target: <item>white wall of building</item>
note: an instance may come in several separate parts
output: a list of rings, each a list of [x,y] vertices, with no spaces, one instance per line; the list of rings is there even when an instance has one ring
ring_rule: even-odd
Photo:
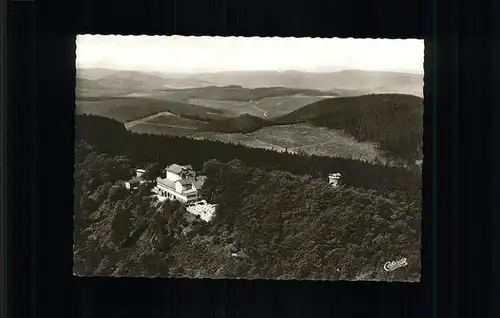
[[[136,175],[138,178],[142,177],[142,176],[145,172],[145,170],[143,169],[136,169]]]
[[[175,192],[170,189],[163,187],[160,185],[157,186],[163,196],[164,193],[167,194],[167,198],[172,198],[178,200],[182,202],[187,202],[188,200],[188,198],[187,197]]]
[[[175,185],[175,190],[180,193],[182,192],[183,188],[181,183],[180,182],[176,182]]]
[[[176,174],[169,171],[167,171],[166,178],[169,180],[176,181],[180,179],[180,176]]]
[[[329,174],[329,184],[333,186],[333,187],[337,187],[339,183],[339,178],[340,180],[341,174],[339,173]]]

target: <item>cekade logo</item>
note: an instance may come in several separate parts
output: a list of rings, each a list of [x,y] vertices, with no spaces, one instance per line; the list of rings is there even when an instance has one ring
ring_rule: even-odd
[[[402,258],[402,259],[398,261],[394,261],[388,262],[384,264],[384,270],[390,272],[388,271],[393,271],[398,268],[403,267],[408,265],[407,260],[406,258]]]

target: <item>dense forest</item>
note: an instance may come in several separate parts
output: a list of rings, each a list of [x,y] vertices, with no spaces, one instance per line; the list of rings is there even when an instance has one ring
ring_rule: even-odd
[[[253,116],[249,114],[244,114],[237,117],[228,118],[212,121],[198,130],[203,131],[212,131],[226,133],[249,133],[257,130],[269,124],[269,122],[259,117]]]
[[[361,96],[327,99],[313,103],[274,120],[278,122],[305,122],[334,129],[341,129],[361,141],[369,140],[379,143],[381,147],[394,156],[408,161],[412,163],[418,159],[422,159],[423,117],[423,99],[414,95],[392,94],[375,94]]]
[[[240,160],[222,158],[205,160],[198,169],[208,178],[201,192],[208,200],[219,205],[214,219],[209,224],[186,212],[184,206],[176,202],[158,202],[149,192],[151,185],[145,184],[136,193],[129,193],[121,184],[130,177],[138,159],[127,158],[124,154],[140,154],[144,148],[138,147],[139,143],[130,143],[132,137],[123,143],[120,139],[101,138],[118,144],[113,147],[95,143],[99,138],[89,140],[81,137],[82,126],[77,126],[78,135],[75,150],[75,191],[74,272],[78,275],[205,277],[220,278],[224,277],[298,279],[347,279],[416,281],[420,275],[420,197],[410,189],[364,189],[344,183],[338,188],[329,187],[326,180],[304,173],[293,173],[262,165],[248,157],[249,165]],[[159,153],[168,153],[160,160],[178,160],[176,153],[184,153],[185,164],[188,157],[196,158],[196,147],[186,149],[165,147],[154,149]],[[98,124],[87,137],[101,136],[106,125],[113,126],[113,121],[81,116],[77,123]],[[407,257],[408,266],[392,272],[383,271],[383,263]],[[161,165],[150,161],[148,168],[159,173]],[[236,158],[238,148],[234,148],[235,152],[226,156]],[[121,132],[123,139],[128,134]],[[180,141],[172,139],[173,144]]]
[[[247,165],[260,168],[267,171],[278,170],[286,171],[298,175],[309,175],[316,178],[327,179],[328,174],[338,172],[342,174],[342,182],[346,185],[364,189],[391,190],[404,191],[413,195],[420,195],[421,179],[421,171],[417,169],[413,170],[400,167],[392,167],[379,164],[375,165],[365,162],[349,159],[281,153],[270,150],[253,148],[216,141],[188,139],[184,137],[138,134],[127,131],[122,123],[108,118],[89,115],[76,115],[76,140],[85,140],[95,146],[97,151],[114,156],[126,156],[134,166],[144,166],[152,162],[157,162],[163,166],[175,163],[192,165],[194,169],[201,170],[205,162],[212,159],[216,159],[225,162],[235,159],[240,159]]]

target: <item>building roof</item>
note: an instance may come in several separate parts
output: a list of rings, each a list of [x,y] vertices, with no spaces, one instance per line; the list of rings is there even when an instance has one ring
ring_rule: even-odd
[[[196,189],[192,188],[188,190],[183,191],[180,193],[176,191],[175,187],[175,183],[180,181],[182,180],[173,181],[166,179],[158,178],[157,180],[157,184],[164,187],[169,189],[173,191],[182,195],[188,195],[192,193],[196,193],[197,191]],[[191,179],[191,181],[187,183],[189,184],[193,181]]]
[[[139,183],[143,180],[141,179],[143,178],[133,177],[131,179],[127,181],[130,184],[134,184]]]
[[[183,191],[182,194],[184,195],[188,195],[194,193],[198,192],[197,191],[196,189],[192,188],[191,189]]]
[[[175,191],[175,182],[165,178],[158,178],[157,181],[158,184],[165,187],[170,189],[174,191]]]
[[[175,181],[181,183],[183,185],[189,185],[193,183],[193,179],[192,178],[188,178],[186,179],[182,179]]]
[[[173,164],[169,166],[164,170],[177,174],[180,174],[183,170],[190,169],[192,169],[191,165],[186,165],[186,166],[175,164]]]

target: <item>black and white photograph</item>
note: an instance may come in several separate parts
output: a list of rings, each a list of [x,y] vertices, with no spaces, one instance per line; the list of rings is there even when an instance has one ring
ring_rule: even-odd
[[[323,38],[87,35],[77,35],[76,44],[73,274],[78,276],[350,281],[420,282],[421,274],[421,239],[424,89],[424,40],[417,39]]]

